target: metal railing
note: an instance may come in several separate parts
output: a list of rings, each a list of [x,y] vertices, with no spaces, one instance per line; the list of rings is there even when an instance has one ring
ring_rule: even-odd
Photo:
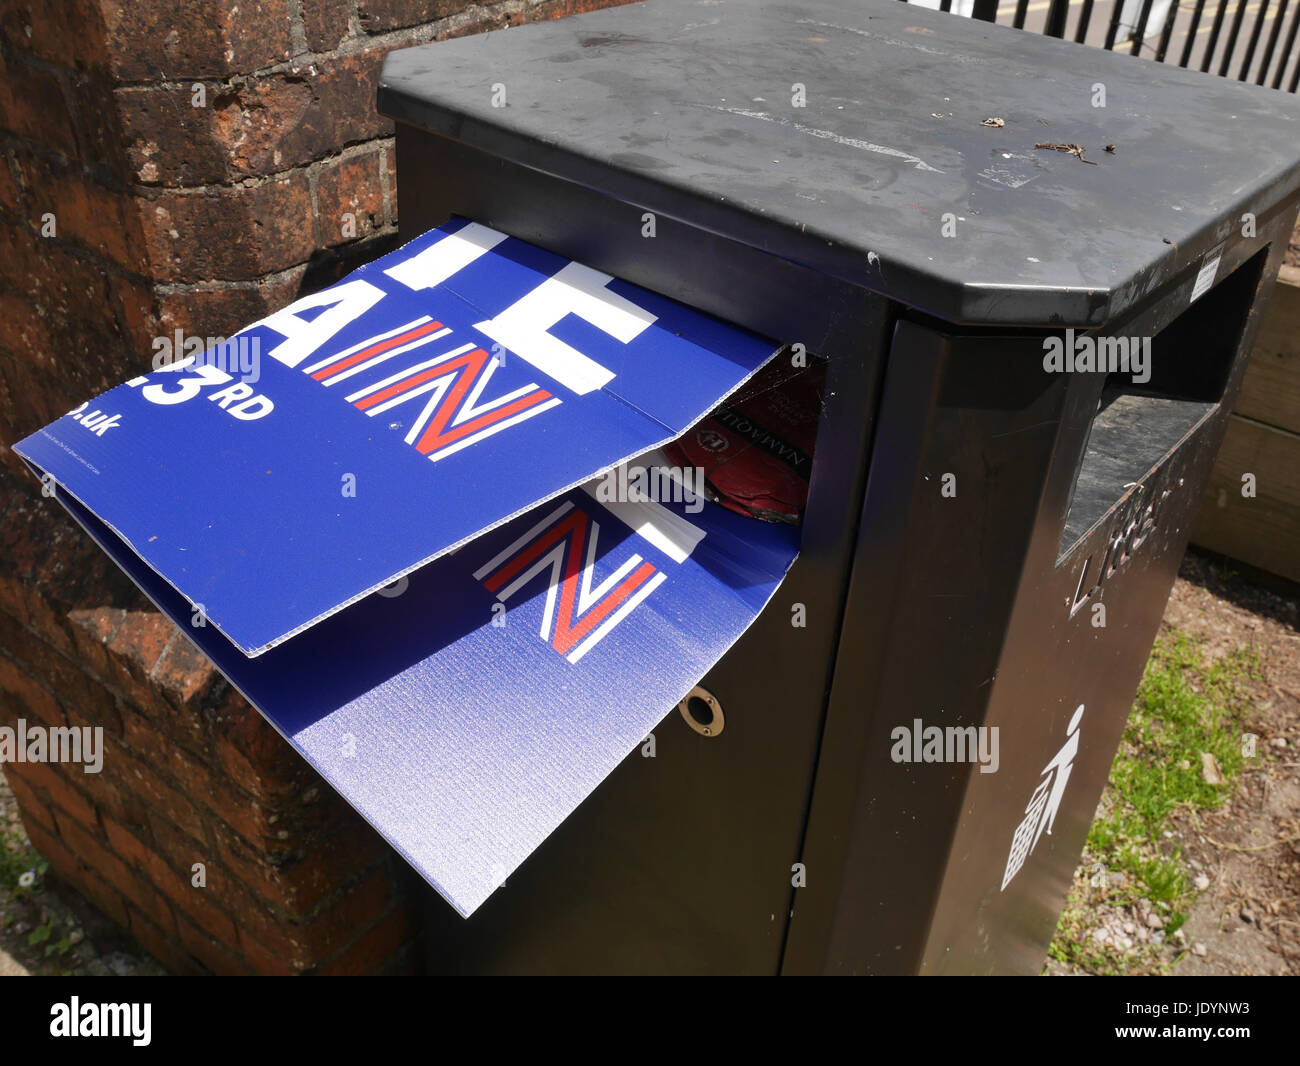
[[[1300,0],[1055,0],[910,0],[905,2],[1114,50],[1127,48],[1130,53],[1181,66],[1295,93],[1300,85]]]

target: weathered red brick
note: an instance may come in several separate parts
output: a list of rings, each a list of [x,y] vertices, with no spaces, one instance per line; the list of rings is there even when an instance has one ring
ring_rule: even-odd
[[[130,918],[126,902],[117,891],[94,872],[82,867],[74,878],[63,878],[73,887],[82,894],[102,913],[123,929],[129,929]]]
[[[80,663],[72,625],[52,606],[39,589],[30,589],[26,601],[26,615],[25,626],[36,633],[52,647],[75,662]]]
[[[19,198],[19,189],[13,177],[9,163],[7,153],[0,152],[0,214],[7,213],[15,217],[23,213]],[[0,77],[4,72],[0,71]]]
[[[137,908],[128,906],[130,932],[141,946],[173,975],[193,975],[205,972],[203,966],[183,946],[176,928],[176,921],[168,909],[156,915],[147,916]],[[156,919],[161,919],[164,927],[160,927]]]
[[[154,811],[149,819],[156,852],[187,879],[191,879],[195,873],[192,868],[195,863],[202,863],[205,868],[205,875],[210,890],[216,870],[218,880],[225,875],[216,848],[205,841],[198,840],[174,825]]]
[[[89,608],[76,608],[68,613],[69,620],[74,624],[76,653],[83,658],[91,669],[104,676],[112,676],[114,669],[107,645],[125,620],[126,613],[125,609],[110,607]]]
[[[60,161],[26,149],[15,149],[15,158],[23,175],[25,195],[30,225],[40,230],[52,215],[56,239],[75,244],[128,270],[139,271],[144,268],[144,245],[134,199],[126,192],[106,188],[84,172],[80,163]]]
[[[7,774],[22,778],[30,788],[38,792],[44,796],[48,808],[51,784],[57,785],[57,772],[49,765],[45,763],[23,762],[15,762],[8,765]]]
[[[40,680],[40,687],[50,689],[63,706],[75,708],[94,724],[97,719],[113,714],[113,695],[65,655],[21,627],[15,627],[8,613],[0,612],[0,645],[11,649],[14,656],[19,657],[31,676]],[[21,695],[29,699],[37,713],[53,713],[35,688],[24,688]]]
[[[43,795],[52,820],[55,815],[51,798],[51,786],[56,789],[65,787],[56,770],[47,763],[17,762],[9,765],[6,773],[23,779],[31,789],[38,791]]]
[[[289,59],[292,51],[287,0],[200,0],[187,6],[182,19],[175,4],[167,0],[102,0],[108,52],[114,73],[122,80],[147,80],[165,77],[171,81],[249,71]]]
[[[188,767],[170,758],[170,752],[176,745],[176,739],[165,727],[167,723],[158,719],[158,712],[154,709],[152,717],[145,717],[136,706],[127,704],[120,708],[125,744],[140,761],[182,786],[184,793],[198,797],[206,796],[205,787],[210,778],[210,771],[204,766],[196,777],[185,774]],[[186,736],[185,741],[192,744],[192,738]]]
[[[389,47],[378,45],[320,60],[310,68],[252,79],[223,90],[213,103],[211,135],[227,160],[231,178],[278,172],[332,155],[349,146],[392,134],[392,123],[378,114],[374,103],[381,63]],[[205,146],[199,150],[206,159],[210,150]]]
[[[277,953],[264,948],[261,944],[247,936],[241,936],[238,946],[239,952],[247,961],[255,973],[265,976],[292,976],[302,974],[307,966],[294,966]]]
[[[300,841],[304,854],[273,863],[263,850],[254,848],[222,823],[213,826],[219,856],[224,867],[257,895],[289,914],[306,915],[358,870],[376,861],[386,848],[382,838],[355,813],[349,811],[342,819],[344,825],[340,832],[326,840]]]
[[[45,726],[61,726],[65,724],[64,715],[56,700],[37,680],[26,673],[24,668],[5,656],[0,655],[0,690],[4,691],[0,699],[0,720],[11,726],[18,717],[25,717]]]
[[[141,708],[137,703],[124,703],[118,708],[123,731],[122,735],[128,747],[146,762],[173,775],[168,754],[171,747],[180,745],[202,758],[207,758],[208,741],[203,718],[198,711],[177,712],[158,692],[146,708]],[[188,787],[190,783],[183,777],[177,777],[177,782]]]
[[[112,818],[125,827],[142,830],[147,827],[151,803],[137,791],[135,781],[124,776],[121,759],[110,749],[105,758],[105,770],[97,778],[93,787],[92,796],[103,818]]]
[[[111,753],[106,750],[104,758],[104,768],[100,773],[72,775],[74,785],[82,791],[97,811],[102,825],[105,818],[113,817],[123,824],[135,825],[142,824],[147,815],[147,807],[137,796],[128,792],[124,800],[120,781],[113,775]]]
[[[250,793],[272,797],[284,796],[301,787],[306,779],[307,764],[257,711],[232,690],[227,698],[214,712],[212,724],[213,751],[220,765],[231,778]]]
[[[384,226],[384,208],[380,169],[384,158],[381,150],[367,152],[349,157],[330,160],[320,165],[316,175],[316,240],[319,245],[330,247],[369,236]]]
[[[212,801],[213,807],[220,811],[220,817],[227,825],[274,861],[279,861],[293,854],[302,845],[294,837],[292,830],[281,822],[281,814],[276,804],[257,797],[251,797],[241,790],[231,787],[222,790],[218,797]]]
[[[368,33],[378,33],[440,20],[463,10],[470,5],[464,0],[358,0],[357,9],[361,28]]]
[[[321,905],[313,916],[305,921],[285,920],[285,916],[233,883],[224,896],[239,919],[241,943],[251,940],[260,944],[263,950],[278,958],[289,968],[305,969],[318,965],[335,954],[362,929],[387,909],[391,898],[391,881],[386,869],[381,865],[340,891],[334,898]]]
[[[223,100],[235,98],[235,90],[216,84],[204,88],[204,107],[194,106],[198,98],[190,83],[178,84],[151,84],[116,87],[112,93],[125,161],[123,172],[131,181],[146,185],[176,186],[218,184],[228,181],[232,176],[227,147],[213,132]]]
[[[341,951],[318,971],[321,975],[353,975],[374,973],[395,957],[419,933],[410,908],[402,906],[395,908],[359,934],[353,942]]]
[[[393,225],[398,221],[398,203],[396,157],[395,144],[390,144],[383,149],[383,159],[381,165],[384,169],[385,175],[386,192],[385,217],[386,224]]]
[[[127,159],[121,123],[109,82],[97,78],[70,74],[65,83],[72,114],[79,158],[99,173],[107,171],[124,190],[128,180]]]
[[[279,959],[286,967],[297,970],[305,970],[318,963],[320,958],[318,949],[302,926],[235,882],[225,885],[223,901],[237,920],[241,946],[251,941],[259,945],[262,952]]]
[[[319,906],[316,913],[306,924],[314,942],[320,944],[323,958],[347,942],[371,921],[389,909],[394,901],[394,887],[391,874],[386,864],[380,864],[342,891],[339,896]]]
[[[218,284],[202,289],[178,291],[170,290],[158,292],[159,335],[171,337],[178,327],[188,336],[229,337],[245,325],[261,318],[267,313],[261,289],[252,285],[237,287]]]
[[[138,835],[107,814],[102,814],[101,818],[107,841],[114,853],[138,869],[144,869],[152,851],[149,845]]]
[[[309,178],[304,170],[265,181],[252,188],[238,187],[185,195],[165,191],[139,204],[151,269],[156,278],[168,281],[247,280],[306,261],[313,251]]]
[[[141,686],[148,686],[151,674],[168,644],[175,635],[175,628],[169,620],[157,612],[127,612],[107,646],[108,651],[117,657],[131,678]]]
[[[161,812],[171,821],[196,838],[204,837],[203,819],[193,802],[161,777],[145,763],[122,750],[110,750],[109,756],[124,785],[132,789],[136,795]]]
[[[223,945],[235,943],[234,939],[215,938],[207,932],[206,928],[191,922],[184,916],[178,914],[177,921],[180,940],[186,951],[199,960],[210,973],[220,976],[236,976],[252,974],[253,970],[246,961],[238,957]]]
[[[234,285],[219,282],[186,289],[162,289],[157,294],[160,335],[172,336],[178,327],[188,335],[208,337],[228,337],[247,325],[288,304],[302,294],[302,282],[307,265],[303,264],[251,282]]]
[[[24,662],[30,662],[32,653],[27,644],[38,642],[39,638],[28,630],[25,623],[6,611],[0,611],[0,648],[6,656],[17,657],[21,656]],[[13,678],[25,677],[25,671],[17,668],[16,672],[6,675]],[[15,681],[14,692],[20,687],[21,682]]]
[[[308,48],[315,52],[331,50],[347,37],[349,28],[349,4],[344,0],[316,0],[311,3],[303,5],[302,16],[304,30]]]
[[[109,882],[118,891],[148,914],[154,915],[166,909],[149,881],[145,871],[129,867],[108,848],[106,837],[94,836],[74,821],[64,816],[56,809],[54,813],[59,838],[84,866],[88,867]]]
[[[229,945],[237,942],[237,933],[234,921],[218,904],[211,887],[199,887],[193,884],[192,865],[202,859],[192,859],[188,862],[179,857],[165,858],[149,851],[146,856],[144,868],[153,885],[177,907],[211,935]]]
[[[104,690],[105,699],[99,701],[93,709],[93,716],[83,713],[83,708],[66,704],[61,705],[63,716],[69,725],[81,728],[92,727],[101,727],[109,737],[120,740],[123,735],[123,725],[120,710],[111,693]],[[104,757],[107,758],[107,737]]]
[[[81,877],[83,866],[81,862],[60,837],[57,830],[49,831],[34,819],[30,821],[24,820],[24,827],[37,853],[46,860],[57,873],[72,883],[76,883]]]
[[[75,255],[56,241],[42,238],[22,227],[0,226],[0,288],[8,281],[27,294],[40,310],[49,338],[48,348],[21,351],[4,335],[0,343],[25,359],[0,361],[0,370],[12,384],[17,380],[22,387],[11,391],[24,399],[15,421],[29,433],[122,380],[129,365],[118,330],[111,283],[103,266]],[[51,355],[59,356],[58,373],[47,367]]]
[[[170,642],[154,667],[151,676],[174,709],[196,710],[196,701],[221,677],[211,661],[182,633]]]
[[[97,0],[62,0],[58,3],[50,3],[46,0],[8,0],[0,11],[0,40],[17,52],[25,52],[69,69],[103,71],[107,67],[102,14]]]
[[[46,791],[53,806],[56,820],[61,812],[66,812],[90,832],[95,833],[100,832],[98,813],[94,806],[80,788],[73,784],[64,770],[49,767],[51,773],[45,784]],[[83,775],[79,767],[74,770],[81,777],[92,778],[96,775]]]
[[[131,277],[114,275],[111,279],[120,333],[124,346],[134,358],[129,360],[125,369],[132,376],[137,372],[151,369],[154,352],[153,341],[160,333],[154,285]]]
[[[9,140],[14,172],[0,159],[0,211],[30,215],[0,229],[0,313],[9,327],[0,338],[0,430],[8,442],[148,365],[152,337],[177,325],[206,336],[226,335],[288,301],[349,261],[348,252],[315,258],[320,247],[344,248],[335,220],[347,209],[358,215],[359,256],[382,241],[397,204],[391,127],[372,107],[382,55],[390,46],[602,5],[583,0],[468,11],[443,23],[427,24],[452,10],[435,0],[361,0],[366,33],[410,24],[416,28],[341,55],[314,57],[315,69],[255,73],[289,54],[289,0],[200,0],[199,13],[187,12],[187,36],[168,36],[177,16],[162,0],[99,0],[71,0],[56,13],[11,0],[0,14],[1,65],[21,66],[24,84],[55,84],[59,93],[13,104],[12,81],[0,69],[0,112],[49,151]],[[383,853],[384,845],[223,682],[183,639],[158,649],[145,640],[95,639],[114,612],[136,612],[140,597],[106,593],[124,580],[51,501],[38,501],[26,483],[0,505],[0,608],[25,627],[15,633],[17,676],[0,670],[23,694],[32,675],[46,681],[40,706],[74,724],[102,721],[130,743],[110,743],[104,773],[70,784],[72,798],[42,809],[87,858],[62,863],[90,884],[87,863],[104,870],[98,888],[166,964],[181,971],[238,969],[238,938],[209,910],[177,927],[171,902],[137,875],[146,863],[179,900],[240,920],[249,964],[265,972],[298,971],[331,956],[333,968],[390,969],[414,958],[409,938],[386,951],[383,937],[407,918],[380,917],[397,896],[378,866],[358,881],[357,870]],[[300,12],[309,49],[328,50],[348,33],[346,0],[328,0]],[[189,855],[210,847],[209,888],[180,894]],[[135,196],[133,183],[157,186],[116,224],[114,199]],[[59,238],[36,237],[31,221],[54,204]],[[80,820],[95,810],[114,838],[87,833]],[[209,107],[190,107],[189,83],[205,81]],[[22,781],[29,804],[46,805],[45,785]],[[68,612],[102,607],[109,613],[90,624]],[[104,78],[109,68],[139,84],[111,85]],[[127,875],[119,890],[113,849]],[[223,186],[183,193],[166,186]],[[173,85],[148,84],[163,69]],[[7,453],[3,474],[19,468]]]
[[[22,582],[14,578],[12,574],[0,570],[0,611],[16,621],[27,616],[26,604],[27,591]],[[0,479],[23,476],[25,471],[21,473],[0,467]],[[0,448],[0,454],[7,459],[17,459],[10,448]],[[0,519],[0,541],[6,524]],[[0,396],[4,393],[2,374],[0,375]],[[0,367],[4,360],[0,358]],[[4,554],[0,551],[0,560]],[[0,420],[4,413],[0,412]]]
[[[22,774],[14,773],[11,767],[6,774],[6,780],[16,799],[25,824],[36,823],[47,833],[53,834],[55,830],[53,815],[35,789]]]
[[[0,126],[22,137],[47,147],[67,157],[75,157],[78,153],[73,119],[59,78],[47,70],[39,69],[18,58],[8,63],[0,56],[0,76],[5,79],[7,90],[6,108],[0,114]]]
[[[376,46],[320,60],[311,66],[240,79],[208,88],[206,107],[194,107],[195,97],[190,85],[150,85],[119,87],[113,92],[131,180],[147,185],[174,187],[219,184],[278,173],[336,154],[343,148],[392,134],[392,125],[375,110],[374,97],[380,67],[389,47]]]
[[[258,827],[263,837],[277,835],[274,826],[280,815],[276,804],[262,804],[260,796],[246,792],[224,775],[218,766],[174,743],[169,743],[168,735],[160,730],[156,721],[152,730],[156,738],[149,748],[149,760],[153,766],[209,810],[220,812],[220,817],[231,823]],[[205,834],[193,831],[190,826],[183,826],[194,838],[203,839]],[[136,743],[143,744],[147,740],[137,735]]]

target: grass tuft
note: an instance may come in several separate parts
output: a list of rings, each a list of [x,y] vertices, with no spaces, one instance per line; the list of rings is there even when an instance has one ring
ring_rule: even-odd
[[[1131,909],[1146,900],[1161,917],[1166,941],[1187,919],[1187,909],[1195,895],[1181,848],[1167,833],[1175,811],[1214,809],[1231,797],[1246,757],[1243,751],[1243,727],[1253,683],[1260,679],[1259,658],[1252,649],[1240,648],[1210,663],[1199,641],[1177,630],[1161,636],[1152,650],[1077,876],[1048,954],[1051,959],[1094,973],[1166,972],[1174,958],[1158,944],[1136,942],[1130,950],[1094,940],[1093,933],[1102,917]],[[1213,756],[1227,784],[1213,785],[1202,775],[1203,752]]]

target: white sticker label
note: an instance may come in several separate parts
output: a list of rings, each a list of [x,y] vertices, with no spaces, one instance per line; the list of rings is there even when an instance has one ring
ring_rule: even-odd
[[[1208,253],[1198,274],[1188,303],[1195,301],[1211,288],[1215,281],[1222,254],[1222,245]]]

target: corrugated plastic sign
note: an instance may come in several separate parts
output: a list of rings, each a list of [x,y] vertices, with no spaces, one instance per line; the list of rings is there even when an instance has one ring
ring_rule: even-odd
[[[249,327],[219,349],[151,371],[78,408],[15,446],[100,544],[306,758],[465,916],[475,910],[693,686],[758,615],[796,555],[797,530],[749,520],[684,493],[656,501],[612,499],[591,479],[680,435],[773,356],[773,343],[474,223],[450,223]]]

